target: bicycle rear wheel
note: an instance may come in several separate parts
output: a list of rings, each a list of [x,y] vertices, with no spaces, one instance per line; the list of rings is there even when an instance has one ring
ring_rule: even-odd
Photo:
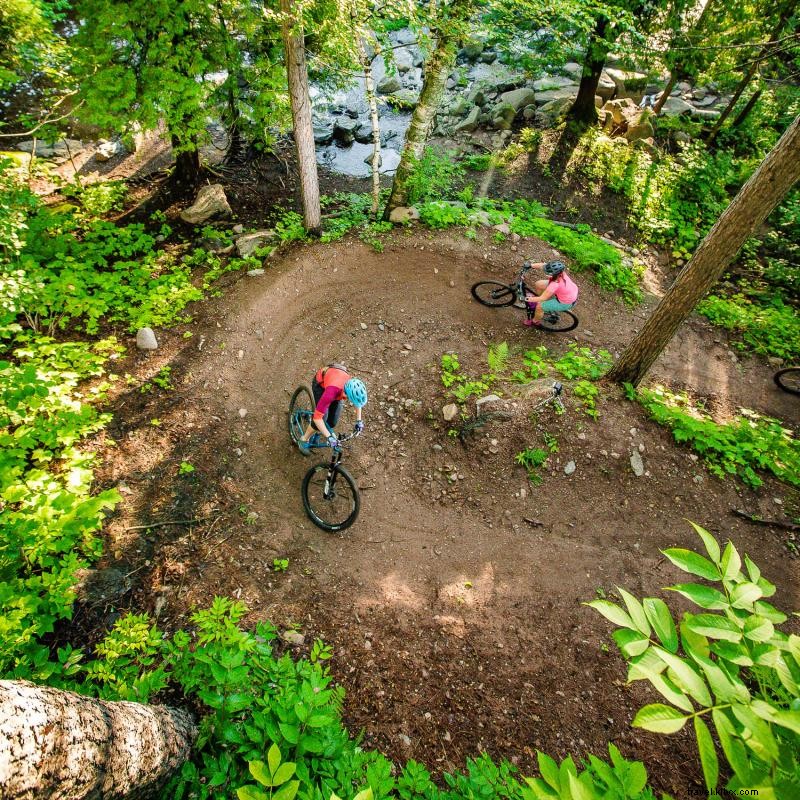
[[[473,285],[471,289],[472,296],[480,303],[486,306],[493,307],[499,307],[513,305],[516,299],[516,294],[513,286],[494,281],[483,281]]]
[[[290,401],[288,415],[288,428],[291,439],[296,444],[301,437],[310,423],[315,405],[311,388],[306,384],[301,384],[295,390]]]
[[[800,367],[788,367],[777,371],[774,375],[774,380],[777,386],[783,390],[789,393],[800,395]]]
[[[303,479],[302,488],[302,496],[304,508],[308,516],[315,525],[328,532],[339,532],[349,527],[356,521],[360,508],[360,494],[355,481],[346,469],[338,465],[331,470],[328,464],[320,463],[310,468]],[[329,471],[333,472],[329,481]]]
[[[558,312],[545,312],[542,321],[540,328],[542,331],[557,333],[570,331],[576,328],[579,322],[577,316],[570,311],[560,311]]]

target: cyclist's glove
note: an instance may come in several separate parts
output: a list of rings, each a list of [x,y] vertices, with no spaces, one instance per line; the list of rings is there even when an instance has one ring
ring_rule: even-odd
[[[361,420],[357,420],[355,423],[354,427],[354,431],[357,433],[361,433],[364,429],[364,422]]]
[[[332,435],[333,436],[328,437],[327,441],[328,445],[332,448],[338,447],[340,443],[337,437]]]

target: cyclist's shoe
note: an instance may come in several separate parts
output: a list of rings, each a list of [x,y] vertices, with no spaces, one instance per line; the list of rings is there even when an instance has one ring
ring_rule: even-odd
[[[304,456],[309,456],[311,453],[311,446],[310,442],[300,439],[297,443],[300,453]]]
[[[526,319],[523,321],[523,325],[527,327],[541,327],[541,323],[534,320],[535,319],[529,318],[531,319]]]

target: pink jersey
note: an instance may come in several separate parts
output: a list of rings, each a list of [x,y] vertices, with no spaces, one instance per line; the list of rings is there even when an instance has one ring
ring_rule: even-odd
[[[550,283],[542,296],[553,297],[559,302],[565,304],[572,304],[576,302],[578,298],[578,287],[564,271],[555,278],[550,278]]]

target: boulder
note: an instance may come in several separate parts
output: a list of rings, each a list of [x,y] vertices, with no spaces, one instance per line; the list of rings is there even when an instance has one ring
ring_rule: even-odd
[[[400,206],[395,208],[390,212],[389,221],[396,224],[403,224],[420,219],[420,214],[417,208],[413,206]]]
[[[647,152],[652,158],[656,158],[660,156],[658,149],[655,144],[653,137],[644,138],[636,140],[633,144],[635,148]]]
[[[356,141],[363,144],[372,143],[373,139],[373,130],[371,120],[361,121],[354,131],[354,137]]]
[[[691,142],[692,138],[686,131],[677,130],[672,133],[672,137],[675,142],[680,143],[686,143]]]
[[[469,212],[468,222],[472,225],[476,225],[489,226],[493,223],[488,212],[480,209]]]
[[[642,110],[629,98],[619,98],[605,103],[601,109],[611,113],[614,124],[619,125],[625,124],[629,126],[636,124],[642,114]]]
[[[376,88],[379,94],[391,94],[398,91],[402,88],[402,84],[398,75],[394,74],[395,75],[387,75],[380,80]]]
[[[44,159],[59,158],[67,158],[71,155],[73,157],[85,149],[83,142],[75,139],[61,139],[50,145],[44,143],[40,140],[25,140],[17,144],[17,149],[22,152],[33,153],[35,148],[35,156]]]
[[[536,114],[536,108],[535,104],[524,107],[522,114],[524,120],[529,121],[534,119]]]
[[[610,100],[616,95],[616,83],[604,72],[602,72],[595,92],[605,100]]]
[[[480,111],[479,106],[474,105],[464,120],[455,126],[454,131],[456,133],[471,133],[475,131],[479,125]]]
[[[214,217],[221,216],[230,216],[232,212],[221,184],[212,184],[202,187],[199,191],[193,205],[180,213],[180,218],[190,224],[201,224]]]
[[[148,327],[143,327],[138,330],[136,336],[136,345],[138,349],[148,351],[158,349],[158,343],[153,330]]]
[[[517,113],[517,109],[509,103],[500,103],[492,109],[492,126],[498,130],[510,130]]]
[[[466,97],[467,101],[478,106],[482,106],[485,104],[486,100],[484,92],[482,88],[476,86],[469,91]]]
[[[413,90],[406,88],[404,88],[394,92],[386,97],[387,103],[402,108],[411,108],[415,106],[419,97],[419,93]]]
[[[628,142],[633,142],[642,139],[652,138],[654,135],[654,130],[652,125],[649,121],[645,120],[636,124],[629,126],[625,134],[625,137]]]
[[[358,120],[354,120],[346,116],[335,118],[333,126],[333,138],[341,145],[348,146],[353,143],[355,136],[355,131],[359,126]]]
[[[459,96],[450,107],[449,112],[451,116],[461,117],[467,114],[472,109],[473,105],[465,96]]]
[[[697,107],[702,108],[713,106],[719,100],[718,96],[711,94],[707,94],[701,99],[695,100],[693,104]]]
[[[101,140],[98,145],[95,155],[95,159],[99,162],[106,162],[115,156],[123,153],[125,149],[120,141]]]
[[[561,76],[546,76],[533,82],[532,87],[535,92],[541,92],[558,89],[570,86],[576,86],[576,84],[572,79]]]
[[[484,43],[480,41],[473,41],[464,46],[458,53],[459,58],[472,62],[476,61],[484,51],[485,47]]]
[[[253,254],[255,250],[270,242],[275,236],[275,232],[270,229],[265,229],[242,235],[235,240],[235,245],[238,253],[241,258],[246,258]]]
[[[399,48],[394,51],[393,56],[398,72],[402,74],[406,73],[414,67],[414,59],[412,53],[406,48]]]
[[[572,86],[551,90],[536,93],[536,97],[535,101],[538,106],[543,106],[554,100],[558,100],[569,99],[574,101],[578,93],[578,86],[573,84]]]
[[[679,97],[670,96],[666,101],[662,107],[661,114],[666,117],[676,117],[694,110],[692,105]]]
[[[383,174],[393,174],[396,170],[401,160],[401,156],[399,152],[393,149],[385,149],[381,151],[380,168],[380,172]]]
[[[643,90],[647,82],[647,76],[643,73],[631,71],[627,71],[611,67],[606,69],[604,72],[615,84],[617,96],[624,96],[631,92],[637,92]]]
[[[561,69],[569,76],[572,81],[578,82],[582,78],[583,72],[583,66],[576,62],[567,62]]]
[[[451,403],[446,405],[442,408],[442,416],[446,422],[451,422],[455,420],[459,415],[459,411],[458,407],[455,403]]]
[[[536,112],[535,119],[542,127],[553,127],[569,110],[574,102],[574,98],[569,97],[552,100],[545,104]]]
[[[534,104],[535,100],[535,94],[534,90],[526,88],[521,88],[506,92],[500,95],[499,99],[501,103],[506,103],[514,107],[516,112],[528,105]]]
[[[495,62],[497,58],[497,53],[492,50],[485,50],[480,56],[478,60],[479,62],[487,64],[491,64]]]
[[[322,145],[330,143],[333,137],[333,123],[329,121],[323,122],[315,122],[313,126],[313,132],[315,143]]]
[[[29,170],[32,157],[29,152],[15,151],[0,151],[0,159],[7,159],[11,161],[13,165],[12,169],[17,172],[27,171]]]

